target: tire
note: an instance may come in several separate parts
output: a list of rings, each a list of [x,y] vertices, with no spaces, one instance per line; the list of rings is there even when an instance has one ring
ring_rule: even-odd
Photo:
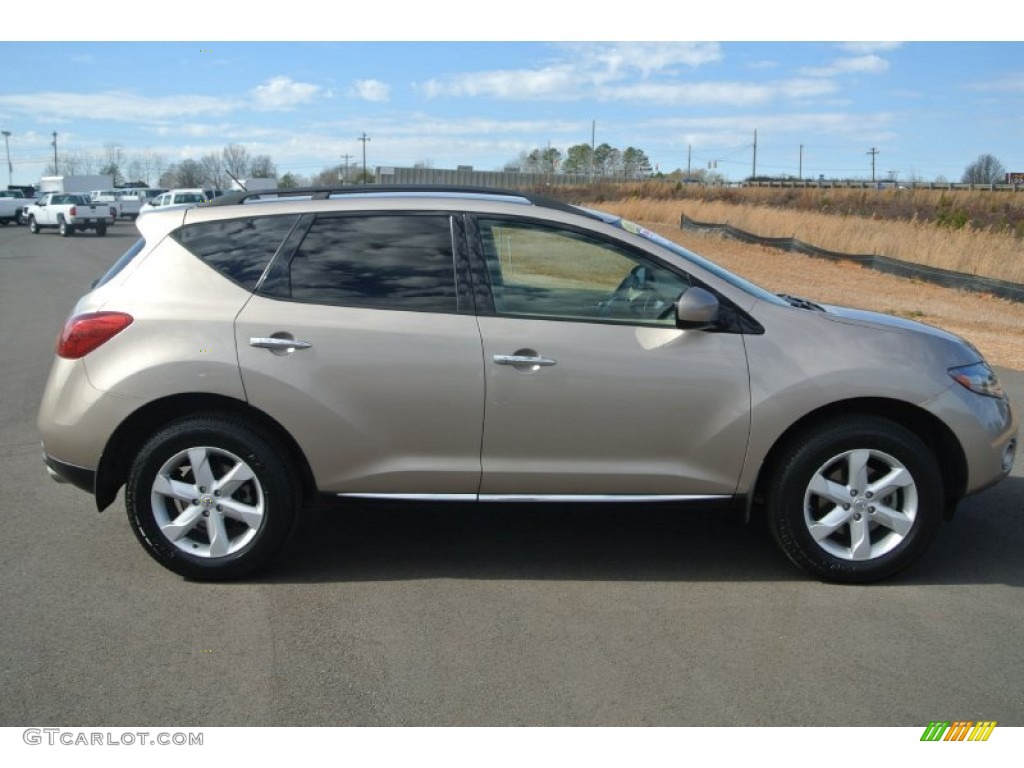
[[[74,233],[73,227],[69,226],[65,220],[61,219],[59,222],[59,232],[61,237],[67,237]]]
[[[833,420],[791,441],[774,464],[766,490],[766,516],[773,538],[790,560],[806,572],[826,581],[859,583],[883,579],[910,565],[925,551],[942,521],[944,506],[943,482],[938,462],[926,444],[909,430],[887,419],[868,415]]]
[[[107,227],[101,224],[97,226],[96,231],[97,236],[105,236],[107,232]]]
[[[299,495],[290,464],[277,441],[269,435],[228,415],[208,414],[181,419],[166,426],[147,441],[132,464],[126,485],[125,500],[131,527],[148,553],[165,568],[193,580],[220,580],[236,578],[267,565],[287,541],[298,519]],[[197,473],[192,466],[193,461],[201,467]]]
[[[7,227],[10,221],[10,220],[5,218],[4,219],[0,219],[0,226]]]
[[[39,226],[34,216],[30,216],[28,220],[29,225],[29,229],[32,234],[38,234],[40,230]]]

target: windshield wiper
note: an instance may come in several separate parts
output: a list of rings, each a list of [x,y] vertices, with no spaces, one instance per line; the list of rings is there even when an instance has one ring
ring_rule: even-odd
[[[776,294],[781,298],[794,307],[804,309],[821,312],[825,311],[823,307],[806,299],[786,294]]]

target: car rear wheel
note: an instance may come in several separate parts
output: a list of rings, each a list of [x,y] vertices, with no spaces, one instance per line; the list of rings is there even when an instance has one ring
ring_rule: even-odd
[[[73,228],[69,226],[65,220],[61,219],[59,223],[59,232],[60,236],[65,237],[70,236],[73,232]]]
[[[925,443],[909,430],[887,419],[871,416],[832,421],[790,443],[774,466],[767,489],[766,512],[773,537],[793,564],[822,579],[840,582],[866,582],[884,578],[909,565],[924,552],[941,523],[944,501],[942,478],[937,461]]]
[[[149,554],[167,569],[189,578],[207,580],[232,579],[266,565],[284,545],[294,527],[298,509],[298,492],[284,451],[270,435],[225,415],[208,415],[184,418],[162,429],[143,446],[131,468],[126,487],[126,504],[132,528]]]

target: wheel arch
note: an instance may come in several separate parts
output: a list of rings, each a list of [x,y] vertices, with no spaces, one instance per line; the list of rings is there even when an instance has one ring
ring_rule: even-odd
[[[806,414],[792,425],[776,440],[763,461],[757,475],[752,496],[755,503],[762,499],[766,482],[784,449],[796,441],[803,439],[822,422],[841,417],[849,418],[866,415],[872,415],[889,419],[914,433],[931,447],[941,471],[946,502],[945,517],[950,518],[958,502],[965,494],[968,476],[967,461],[962,447],[950,428],[937,417],[923,409],[909,403],[883,398],[858,398],[829,404]]]
[[[242,418],[248,422],[253,422],[276,438],[286,451],[290,462],[299,472],[299,487],[303,503],[307,503],[316,495],[316,483],[305,454],[289,433],[275,420],[264,412],[242,401],[225,396],[207,393],[185,393],[170,396],[150,402],[135,411],[119,425],[106,444],[96,472],[94,494],[98,510],[102,511],[113,502],[119,489],[126,481],[132,460],[144,443],[162,426],[179,418],[200,413],[221,413]]]

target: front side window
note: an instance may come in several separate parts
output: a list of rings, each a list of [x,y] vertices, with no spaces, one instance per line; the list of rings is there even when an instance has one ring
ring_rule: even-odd
[[[260,292],[272,296],[313,303],[394,310],[458,312],[451,221],[447,215],[376,214],[317,216],[288,264],[277,265],[268,276]]]
[[[571,230],[529,222],[482,219],[479,223],[483,250],[496,311],[501,314],[569,320],[674,325],[674,302],[690,284],[687,278],[618,245]]]

